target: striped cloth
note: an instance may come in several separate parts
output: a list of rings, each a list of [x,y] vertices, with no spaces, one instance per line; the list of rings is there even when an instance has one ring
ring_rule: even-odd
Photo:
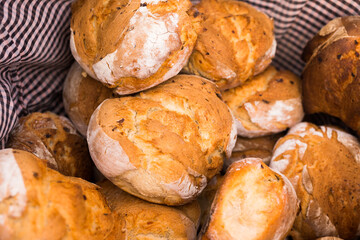
[[[69,48],[70,5],[73,0],[0,0],[0,131],[0,148],[3,148],[10,132],[20,117],[34,111],[45,111],[49,110],[59,114],[63,114],[63,107],[61,99],[62,84],[73,60]],[[274,19],[278,44],[277,53],[274,65],[282,69],[287,69],[300,74],[304,65],[300,59],[301,52],[306,43],[322,26],[335,17],[360,14],[360,0],[245,0]]]

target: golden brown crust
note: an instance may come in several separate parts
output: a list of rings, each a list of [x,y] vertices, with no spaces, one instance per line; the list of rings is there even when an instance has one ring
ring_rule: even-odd
[[[360,20],[360,16],[353,16],[334,19],[321,29],[317,35],[309,42],[304,50],[303,57],[307,64],[302,74],[304,109],[309,114],[321,112],[340,118],[343,122],[360,134],[360,112],[359,103],[360,79],[358,74],[360,67],[359,55],[360,49],[360,31],[358,27]]]
[[[121,231],[124,239],[130,240],[141,239],[183,239],[183,240],[196,238],[196,224],[193,220],[197,221],[199,220],[190,218],[188,214],[193,215],[194,212],[199,212],[199,205],[190,203],[181,207],[187,209],[187,213],[186,213],[178,208],[176,208],[150,203],[135,197],[123,191],[114,185],[109,181],[104,181],[99,184],[102,188],[101,190],[105,195],[114,216],[118,220],[115,227],[117,231]]]
[[[302,123],[293,127],[285,137],[280,139],[276,144],[270,166],[286,175],[294,186],[298,196],[301,201],[301,210],[297,216],[292,234],[295,239],[313,239],[324,236],[339,236],[345,239],[353,239],[357,234],[360,223],[360,177],[359,173],[360,169],[360,144],[356,138],[342,131],[328,127],[319,127],[315,125],[307,123]]]
[[[49,167],[54,169],[65,175],[80,177],[86,179],[90,179],[92,174],[92,164],[85,139],[77,134],[76,130],[69,120],[66,118],[49,112],[43,113],[35,112],[19,119],[19,123],[11,133],[7,146],[7,147],[24,150],[34,154],[41,159],[46,160]]]
[[[211,214],[208,225],[203,228],[203,239],[239,239],[239,235],[244,239],[271,239],[275,240],[280,239],[284,239],[290,230],[298,209],[296,194],[290,182],[281,174],[274,172],[259,159],[253,158],[249,158],[244,160],[233,163],[228,170],[222,184],[217,192],[211,208]]]
[[[201,24],[202,26],[196,45],[187,65],[184,70],[194,74],[200,75],[213,81],[223,90],[238,86],[243,83],[248,79],[263,71],[270,63],[275,54],[276,43],[273,32],[273,23],[271,19],[248,4],[239,1],[227,0],[203,0],[190,11],[192,17],[197,18],[201,17],[203,20]]]
[[[4,164],[15,173],[17,169],[18,174],[13,175],[9,178],[5,177],[10,173],[5,173],[4,169],[0,170],[2,182],[0,188],[8,190],[0,192],[0,215],[2,219],[0,226],[1,239],[13,239],[11,240],[23,239],[105,239],[109,234],[113,227],[113,219],[109,208],[106,203],[104,198],[100,193],[97,186],[78,178],[67,177],[51,169],[47,168],[45,163],[30,153],[20,150],[5,149],[0,151],[0,165]],[[17,216],[12,214],[19,209]],[[4,193],[9,195],[4,197]]]
[[[304,115],[301,100],[301,88],[300,79],[295,75],[288,71],[277,71],[275,67],[270,66],[262,73],[247,82],[243,85],[223,92],[223,98],[226,104],[229,106],[237,120],[237,130],[239,136],[248,137],[254,137],[267,135],[283,131],[301,121]]]
[[[125,0],[117,1],[77,0],[72,6],[72,14],[71,27],[72,31],[71,44],[73,55],[83,68],[92,76],[115,90],[119,94],[128,94],[140,91],[156,85],[176,75],[186,63],[195,44],[197,36],[190,19],[186,12],[192,4],[187,0],[180,0],[158,1],[154,0],[144,1],[129,1]]]
[[[278,139],[285,134],[280,134],[265,136],[264,137],[252,138],[237,137],[237,140],[231,156],[230,158],[225,160],[224,166],[225,171],[233,162],[241,160],[247,158],[260,158],[265,164],[269,165],[272,155],[272,151],[275,144]]]
[[[104,100],[113,96],[112,90],[106,87],[99,82],[90,77],[85,71],[81,69],[80,65],[76,61],[70,69],[66,79],[64,83],[63,93],[63,97],[64,107],[66,112],[76,128],[83,136],[86,136],[86,133],[89,121],[92,114],[98,105]]]
[[[93,159],[99,170],[115,184],[124,190],[148,201],[173,205],[186,203],[195,198],[206,185],[207,181],[221,170],[226,152],[231,152],[232,147],[228,149],[237,136],[232,127],[234,123],[228,107],[220,100],[221,95],[214,84],[200,77],[187,75],[179,75],[167,82],[133,97],[128,97],[105,100],[94,113],[90,121],[88,136],[89,149]],[[111,147],[112,151],[106,151]]]

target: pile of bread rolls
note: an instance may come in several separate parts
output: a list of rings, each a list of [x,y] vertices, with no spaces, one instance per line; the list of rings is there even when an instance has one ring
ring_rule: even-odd
[[[242,239],[246,240],[285,239],[355,239],[360,236],[360,143],[357,137],[336,126],[318,126],[309,122],[301,122],[306,114],[325,113],[339,118],[356,132],[360,134],[360,98],[356,95],[359,89],[360,17],[346,17],[332,20],[305,46],[303,58],[307,63],[301,79],[291,72],[277,69],[270,65],[277,49],[272,18],[245,3],[233,0],[202,0],[194,7],[189,0],[147,0],[135,1],[77,0],[72,5],[70,48],[76,61],[69,71],[63,90],[63,101],[69,119],[50,113],[33,113],[22,118],[12,133],[6,149],[0,151],[0,239],[196,239],[223,240]]]

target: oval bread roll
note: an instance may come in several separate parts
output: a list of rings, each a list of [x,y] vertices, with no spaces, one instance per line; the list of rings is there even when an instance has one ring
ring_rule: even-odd
[[[353,239],[360,234],[360,145],[357,139],[351,135],[335,128],[323,126],[319,127],[309,123],[300,123],[290,129],[289,133],[278,141],[275,145],[270,167],[279,171],[289,178],[295,188],[298,197],[301,202],[301,210],[298,214],[291,234],[294,239],[315,239],[319,237],[328,236],[340,237],[346,239]]]
[[[222,184],[216,194],[211,209],[211,213],[208,224],[202,230],[203,235],[201,239],[228,240],[234,239],[253,240],[265,240],[263,239],[281,240],[285,238],[290,230],[295,219],[298,207],[296,194],[294,188],[286,177],[279,173],[275,172],[268,167],[259,159],[253,158],[249,158],[234,163],[229,167]]]
[[[165,1],[151,0],[132,1],[124,0],[115,1],[97,0],[76,0],[72,6],[71,32],[70,43],[73,56],[85,71],[92,77],[100,81],[111,88],[115,88],[115,92],[122,95],[142,91],[158,84],[176,75],[186,63],[194,47],[197,36],[187,12],[191,5],[190,0],[169,0]]]
[[[281,132],[301,121],[304,115],[302,106],[300,78],[288,71],[278,71],[271,66],[262,73],[247,82],[243,85],[223,92],[223,98],[226,104],[229,106],[236,118],[238,135],[245,137],[256,137]]]
[[[88,126],[89,121],[92,114],[98,105],[104,100],[113,96],[112,90],[106,87],[99,82],[90,77],[80,66],[76,61],[70,69],[64,83],[63,94],[63,101],[65,110],[71,120],[78,131],[85,137]]]
[[[360,54],[360,16],[348,16],[334,19],[324,26],[307,44],[304,50],[302,58],[307,63],[302,74],[303,94],[304,106],[305,112],[310,114],[317,113],[325,113],[340,118],[345,124],[353,129],[360,135],[360,99],[359,95],[360,87],[360,76],[359,72],[360,64],[359,58]]]
[[[24,150],[32,153],[41,159],[46,160],[48,167],[58,171],[64,175],[80,177],[89,180],[92,176],[92,171],[93,165],[89,154],[86,140],[76,132],[75,128],[67,118],[49,112],[43,113],[35,112],[19,119],[19,123],[11,133],[7,146],[7,147],[17,149]]]
[[[241,85],[248,79],[264,71],[271,62],[273,57],[275,56],[276,42],[273,30],[273,21],[266,15],[258,11],[250,5],[240,1],[230,0],[201,0],[200,3],[193,7],[190,12],[194,22],[198,22],[200,29],[194,50],[184,71],[205,77],[215,82],[221,90],[232,88]]]
[[[116,224],[115,227],[120,233],[118,239],[134,240],[143,239],[149,239],[188,240],[186,239],[193,240],[196,238],[197,226],[200,216],[200,208],[197,201],[187,204],[178,208],[166,206],[150,203],[135,197],[123,191],[108,181],[104,181],[99,184],[102,188],[101,190],[105,195],[114,216]],[[183,211],[181,208],[185,209],[187,211]]]
[[[113,219],[109,208],[106,203],[104,198],[100,193],[97,186],[79,178],[67,177],[51,169],[47,168],[45,163],[34,155],[21,150],[5,149],[0,151],[0,239],[5,240],[44,239],[61,239],[65,240],[78,239],[106,239],[113,229]]]
[[[224,157],[230,155],[236,140],[235,122],[228,108],[220,99],[221,95],[213,83],[200,77],[188,75],[178,75],[169,81],[149,90],[132,97],[115,98],[106,100],[96,109],[91,118],[88,131],[88,142],[91,155],[98,169],[110,180],[116,185],[127,192],[151,202],[173,205],[183,204],[191,201],[205,188],[207,181],[221,170]]]

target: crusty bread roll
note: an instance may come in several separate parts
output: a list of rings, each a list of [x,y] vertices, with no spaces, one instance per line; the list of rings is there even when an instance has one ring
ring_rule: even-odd
[[[189,75],[178,75],[165,83],[132,97],[117,98],[105,100],[94,112],[89,123],[88,138],[89,149],[93,160],[100,171],[117,186],[129,193],[151,202],[173,205],[180,205],[191,201],[205,188],[207,181],[221,170],[225,155],[229,156],[236,140],[236,133],[235,122],[228,108],[220,99],[221,95],[213,83],[200,77]]]
[[[169,239],[167,240],[183,239],[183,240],[196,238],[197,227],[196,225],[200,216],[200,208],[196,200],[193,202],[181,207],[185,208],[187,212],[185,212],[178,208],[160,205],[148,202],[135,197],[123,191],[114,185],[109,181],[104,181],[99,184],[102,188],[102,191],[106,198],[116,220],[115,227],[118,231],[121,231],[121,237],[117,238],[118,239],[130,240],[151,239]]]
[[[266,15],[258,11],[251,6],[243,2],[232,0],[202,0],[199,4],[192,8],[190,12],[195,21],[200,18],[201,31],[199,32],[198,39],[193,52],[184,71],[205,77],[215,82],[221,90],[232,88],[240,85],[250,78],[260,73],[270,64],[272,59],[275,55],[276,46],[276,42],[273,30],[273,21]]]
[[[295,75],[288,71],[277,71],[275,67],[270,66],[263,73],[248,81],[243,85],[223,92],[223,99],[233,112],[237,120],[237,127],[238,135],[246,137],[254,137],[267,135],[283,131],[301,121],[304,115],[302,106],[301,93],[301,88],[300,79]]]
[[[294,239],[314,239],[325,236],[334,236],[346,239],[352,239],[360,235],[360,145],[357,139],[349,134],[337,129],[329,127],[321,127],[308,123],[300,123],[290,129],[289,133],[278,141],[275,145],[270,167],[281,172],[288,177],[294,186],[298,197],[301,201],[301,210],[298,214],[293,228],[292,235]]]
[[[234,148],[230,158],[224,160],[224,169],[226,170],[233,162],[241,160],[247,158],[260,158],[265,164],[269,165],[272,155],[272,151],[275,144],[278,139],[284,135],[280,133],[278,134],[266,136],[254,138],[250,138],[238,137]]]
[[[323,237],[321,238],[316,239],[318,240],[343,240],[343,239],[335,237]]]
[[[298,207],[296,194],[294,188],[286,177],[279,173],[275,172],[268,167],[259,159],[251,158],[232,163],[226,174],[222,184],[217,192],[211,208],[211,213],[209,222],[202,230],[202,239],[227,240],[235,239],[252,240],[256,239],[259,240],[268,239],[277,240],[284,239],[290,230],[295,219]]]
[[[79,178],[67,177],[51,169],[47,168],[45,162],[41,160],[32,154],[21,150],[5,149],[0,151],[0,239],[5,240],[44,239],[64,240],[77,239],[95,239],[93,240],[105,239],[113,229],[113,219],[109,208],[106,203],[104,198],[100,193],[97,186]]]
[[[98,105],[104,100],[113,96],[112,90],[106,87],[99,82],[90,77],[80,66],[76,61],[72,66],[69,71],[66,79],[64,83],[63,94],[63,101],[66,112],[76,128],[83,136],[86,136],[86,133],[89,121],[92,114]]]
[[[190,0],[169,0],[165,1],[151,0],[132,1],[124,0],[115,1],[97,0],[76,0],[72,6],[71,32],[70,43],[72,53],[76,60],[89,75],[111,88],[115,88],[115,92],[119,94],[129,94],[150,88],[176,75],[186,63],[196,42],[197,35],[194,29],[190,18],[186,12],[191,6]]]
[[[349,17],[337,18],[331,21],[320,30],[308,43],[303,52],[303,60],[307,63],[302,74],[303,92],[303,100],[305,112],[310,114],[323,112],[339,118],[360,135],[360,94],[360,77],[358,69],[360,68],[359,54],[360,52],[360,16],[351,16]]]
[[[34,154],[38,157],[47,161],[48,167],[56,170],[65,175],[79,177],[90,180],[92,176],[92,169],[93,165],[89,154],[86,140],[76,132],[76,130],[68,119],[50,112],[43,113],[35,112],[19,119],[19,123],[11,133],[7,146],[10,148],[25,150]]]

